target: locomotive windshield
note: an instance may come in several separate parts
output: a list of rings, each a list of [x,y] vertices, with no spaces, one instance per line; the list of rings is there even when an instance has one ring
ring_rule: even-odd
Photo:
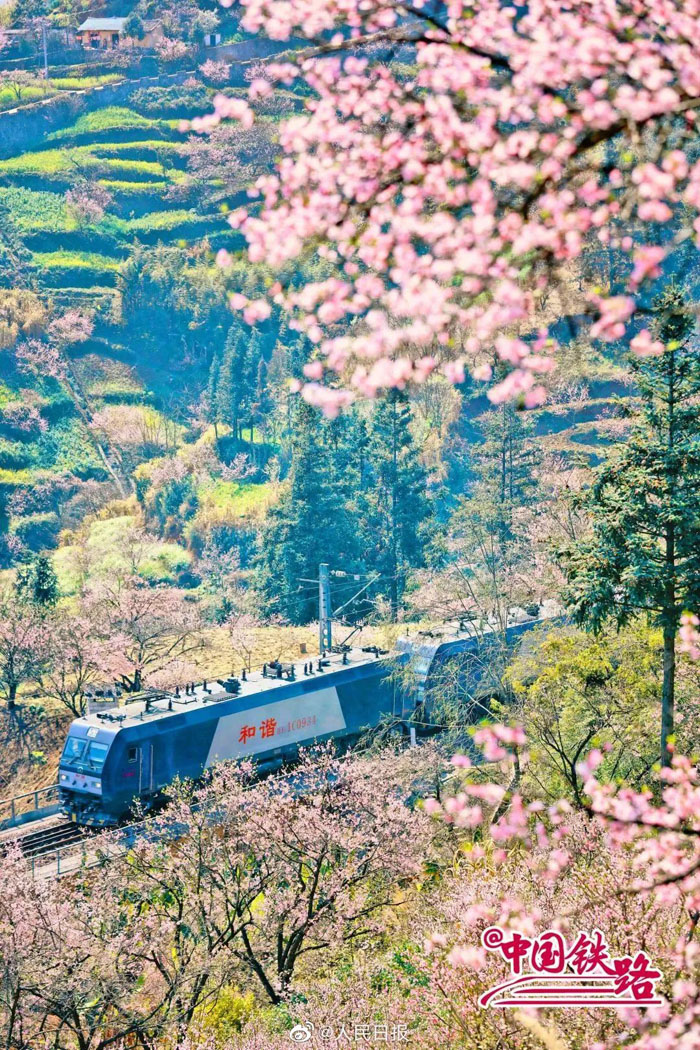
[[[108,751],[108,745],[103,743],[99,743],[95,741],[91,741],[87,753],[87,764],[94,769],[101,769]]]
[[[70,763],[81,761],[87,746],[87,740],[69,736],[66,742],[63,755],[63,761]]]
[[[62,765],[76,765],[80,767],[86,767],[92,770],[101,770],[108,751],[108,744],[98,742],[94,740],[90,741],[81,738],[68,736],[61,761]]]

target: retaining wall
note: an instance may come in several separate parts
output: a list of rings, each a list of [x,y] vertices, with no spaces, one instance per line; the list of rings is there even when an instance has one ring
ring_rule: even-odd
[[[126,103],[134,91],[150,86],[164,86],[181,83],[193,75],[192,71],[181,71],[174,73],[121,81],[117,83],[79,91],[66,91],[57,96],[21,107],[0,112],[0,158],[6,158],[39,145],[47,134],[75,121],[81,114],[103,107]]]
[[[67,91],[48,99],[0,112],[0,159],[9,157],[39,145],[47,134],[75,121],[83,113],[106,106],[124,104],[135,90],[151,86],[166,86],[180,83],[197,74],[195,69],[144,77],[127,78],[117,83],[83,90]],[[297,41],[280,42],[254,37],[249,40],[207,49],[206,54],[231,62],[231,84],[238,87],[246,85],[245,73],[248,63],[267,58],[296,46]]]

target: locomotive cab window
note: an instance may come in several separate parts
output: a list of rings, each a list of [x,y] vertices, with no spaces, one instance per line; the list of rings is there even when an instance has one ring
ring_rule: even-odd
[[[88,764],[95,769],[101,769],[104,763],[108,750],[108,745],[104,743],[99,743],[95,741],[91,741],[88,749],[87,758]]]
[[[79,761],[83,758],[87,743],[85,739],[69,736],[66,742],[62,758],[67,762],[74,762]]]
[[[127,759],[129,763],[134,763],[137,761],[138,749],[135,747],[130,747],[127,751]]]

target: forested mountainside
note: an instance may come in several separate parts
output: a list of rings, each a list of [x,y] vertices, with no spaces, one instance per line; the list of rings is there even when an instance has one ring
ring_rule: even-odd
[[[237,290],[255,299],[272,280],[269,272],[246,261],[235,233],[226,225],[226,211],[273,159],[275,129],[280,116],[295,109],[294,93],[265,107],[254,129],[221,128],[208,140],[182,129],[182,122],[206,111],[214,91],[195,75],[180,85],[135,88],[126,105],[97,107],[47,134],[41,146],[0,160],[0,203],[6,235],[6,289],[2,294],[2,431],[3,557],[8,568],[49,549],[62,591],[72,593],[71,556],[77,545],[100,548],[99,533],[146,527],[158,552],[144,571],[149,581],[199,587],[201,551],[222,541],[240,550],[242,569],[252,571],[257,536],[280,515],[294,454],[303,458],[306,445],[318,446],[310,468],[344,510],[352,536],[365,526],[374,533],[371,510],[383,452],[396,437],[410,462],[406,484],[421,490],[445,526],[450,502],[463,495],[465,478],[479,472],[476,448],[497,424],[498,413],[468,384],[456,391],[440,380],[414,398],[402,398],[388,420],[386,406],[362,406],[337,423],[313,423],[287,388],[310,357],[311,346],[278,315],[251,329],[230,312],[227,295]],[[503,421],[504,433],[525,451],[532,446],[571,465],[594,462],[615,425],[614,396],[626,392],[623,367],[614,357],[592,367],[570,349],[571,364],[560,371],[553,402],[539,412]],[[360,541],[361,558],[347,549],[332,506],[327,508],[334,538],[317,535],[318,547],[305,554],[303,544],[317,540],[302,529],[292,561],[307,577],[323,551],[354,569],[381,570]],[[422,541],[400,558],[408,569],[423,565]],[[226,272],[216,265],[216,252],[226,247],[234,263]],[[278,566],[290,583],[298,569],[282,570],[290,552],[281,546]],[[61,374],[54,374],[53,353],[61,353]],[[324,273],[322,262],[309,260],[310,272]],[[14,281],[17,264],[23,279],[19,288]],[[316,493],[315,479],[308,475],[309,493]],[[308,602],[294,618],[309,616]]]
[[[48,132],[0,159],[0,211],[3,229],[3,286],[1,290],[0,555],[9,587],[15,578],[45,578],[61,613],[75,617],[78,634],[94,630],[92,609],[115,599],[104,592],[117,587],[138,602],[146,586],[163,606],[161,628],[200,616],[205,631],[240,621],[256,629],[268,622],[302,626],[317,616],[316,579],[321,561],[340,574],[334,587],[348,623],[453,616],[474,605],[502,613],[504,604],[531,605],[556,594],[557,570],[534,576],[529,567],[561,535],[561,495],[575,489],[627,425],[617,403],[631,394],[623,347],[593,356],[575,339],[563,347],[547,405],[532,411],[490,405],[481,384],[469,379],[456,387],[437,375],[420,389],[353,406],[338,419],[322,419],[290,387],[315,355],[313,344],[278,310],[251,327],[228,305],[233,292],[256,301],[277,276],[263,264],[251,264],[227,217],[256,179],[273,168],[279,123],[299,110],[305,96],[292,86],[256,101],[254,126],[223,124],[204,136],[188,124],[210,111],[215,93],[242,98],[246,89],[225,85],[242,77],[229,64],[202,59],[192,70],[144,80],[141,67],[120,71],[127,84],[118,103],[91,95],[88,107],[51,120]],[[491,520],[507,519],[519,542],[499,555],[508,563],[508,582],[489,589],[483,578],[472,597],[455,603],[446,588],[436,600],[435,581],[449,578],[457,561],[481,549]],[[207,656],[183,640],[171,657],[166,646],[145,658],[123,644],[120,663],[103,659],[90,668],[95,681],[119,673],[131,686],[183,673],[192,659],[206,667]],[[46,667],[30,659],[10,690],[32,694]],[[294,279],[324,279],[333,271],[329,263],[311,253]],[[112,636],[121,631],[123,610],[110,620]],[[566,286],[553,294],[552,313],[560,309]],[[349,606],[359,578],[372,581]],[[569,280],[574,291],[582,274],[572,271]],[[36,740],[28,751],[45,754]]]

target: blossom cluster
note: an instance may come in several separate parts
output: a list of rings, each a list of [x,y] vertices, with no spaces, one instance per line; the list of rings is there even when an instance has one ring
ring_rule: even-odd
[[[597,242],[626,259],[626,289],[616,296],[591,291],[584,309],[597,317],[590,333],[594,339],[615,340],[634,335],[636,304],[645,285],[660,278],[670,255],[685,237],[666,237],[669,222],[689,221],[689,235],[700,233],[700,163],[688,157],[700,95],[700,76],[695,59],[700,43],[700,6],[697,1],[536,0],[525,9],[493,0],[451,0],[440,17],[421,4],[412,5],[410,18],[390,0],[244,0],[244,28],[281,40],[297,34],[322,41],[317,52],[300,53],[297,61],[269,62],[249,86],[252,100],[269,92],[271,83],[306,83],[306,111],[283,122],[279,136],[283,154],[275,172],[257,179],[254,204],[231,212],[230,220],[247,238],[250,259],[278,267],[314,248],[332,266],[336,276],[286,287],[275,283],[269,294],[320,349],[324,375],[308,377],[303,396],[333,412],[351,397],[422,382],[437,369],[458,383],[469,370],[479,380],[489,380],[493,362],[502,362],[508,374],[488,392],[494,402],[517,398],[528,407],[540,404],[546,394],[541,379],[553,366],[554,339],[542,323],[542,291],[557,275],[578,265],[587,246]],[[231,117],[249,126],[255,115],[246,100],[218,97],[214,114],[198,119],[202,132]],[[417,73],[402,74],[387,62],[388,42],[403,42],[414,49]],[[631,345],[641,356],[663,352],[660,344],[641,331]],[[235,301],[252,322],[260,320],[269,304]],[[334,392],[324,385],[326,372],[341,375],[346,390]],[[630,149],[644,134],[648,150]]]
[[[440,988],[450,988],[452,1010],[469,1009],[457,998],[464,993],[471,997],[502,978],[480,943],[480,931],[494,924],[533,938],[547,925],[567,934],[582,917],[617,936],[616,924],[622,921],[630,935],[652,935],[666,959],[667,975],[663,1004],[646,1010],[626,1008],[620,1014],[629,1031],[623,1041],[613,1027],[595,1045],[598,1050],[625,1045],[641,1050],[658,1050],[671,1044],[689,1050],[696,1045],[700,1006],[696,974],[700,952],[693,935],[700,915],[700,779],[696,765],[684,756],[674,756],[671,766],[660,771],[660,791],[638,790],[603,782],[596,774],[604,755],[595,748],[578,765],[588,799],[587,812],[576,814],[564,800],[549,806],[538,800],[526,803],[520,795],[497,784],[466,781],[452,798],[426,800],[427,811],[466,835],[479,826],[479,840],[470,844],[466,854],[472,867],[484,866],[484,877],[462,880],[457,914],[464,941],[439,929],[427,934],[424,947],[435,968]],[[525,736],[520,728],[489,726],[478,731],[480,746],[491,762],[522,754]],[[451,761],[475,780],[480,768],[460,754]],[[631,949],[644,947],[632,941]]]

